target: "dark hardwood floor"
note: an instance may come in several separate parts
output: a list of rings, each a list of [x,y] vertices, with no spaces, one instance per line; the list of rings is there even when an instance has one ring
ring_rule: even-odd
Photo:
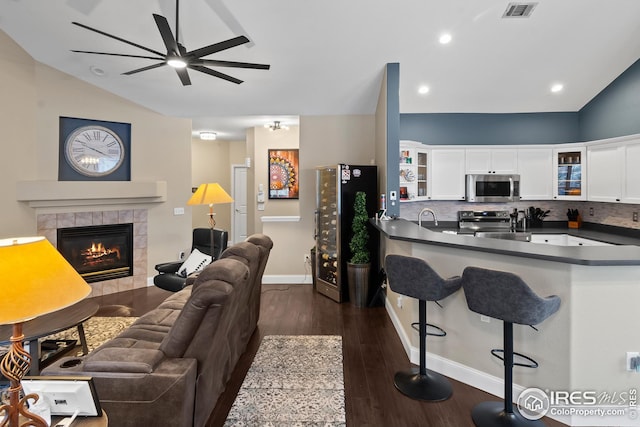
[[[453,380],[453,397],[444,402],[432,403],[410,399],[396,390],[393,384],[393,377],[396,371],[408,369],[410,365],[399,338],[384,308],[356,308],[350,304],[338,304],[314,291],[311,285],[264,285],[261,302],[261,315],[258,327],[208,422],[208,427],[222,426],[263,337],[267,335],[342,335],[343,341],[344,375],[347,425],[353,427],[424,426],[443,427],[457,427],[474,426],[469,413],[474,405],[483,401],[499,399],[482,391]],[[154,308],[171,293],[153,287],[100,297],[101,315],[109,315],[110,310],[118,311],[118,306],[131,307],[133,316],[138,316]],[[565,425],[545,417],[544,422],[551,427],[559,427]]]

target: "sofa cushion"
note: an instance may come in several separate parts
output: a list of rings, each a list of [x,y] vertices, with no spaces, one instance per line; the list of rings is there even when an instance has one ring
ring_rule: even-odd
[[[158,350],[139,348],[105,347],[92,352],[85,360],[84,368],[88,371],[113,372],[142,373],[151,373],[160,361],[164,358],[164,354]]]
[[[204,331],[198,334],[197,333],[206,314],[209,318],[208,324],[217,324],[227,301],[235,286],[245,287],[249,277],[249,269],[245,264],[239,261],[230,259],[222,259],[206,267],[198,277],[197,282],[193,285],[190,298],[180,312],[171,329],[161,344],[160,349],[169,357],[183,357],[190,347],[198,348],[197,352],[203,359],[208,352],[207,342],[211,343],[217,330]],[[194,356],[199,360],[199,356]]]

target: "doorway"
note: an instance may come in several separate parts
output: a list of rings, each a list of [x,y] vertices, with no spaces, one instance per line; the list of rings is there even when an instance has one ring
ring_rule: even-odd
[[[232,207],[231,236],[231,243],[235,243],[243,241],[247,238],[247,167],[244,165],[232,165],[232,196],[234,200]]]

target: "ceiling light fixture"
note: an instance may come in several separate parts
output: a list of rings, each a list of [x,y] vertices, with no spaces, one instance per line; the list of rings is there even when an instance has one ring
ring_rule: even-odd
[[[171,66],[171,67],[179,69],[187,67],[187,62],[183,59],[179,57],[174,57],[167,59],[167,65]]]
[[[439,42],[442,44],[447,44],[451,42],[452,41],[452,37],[450,34],[446,33],[444,34],[442,34],[439,38]]]
[[[561,92],[563,89],[563,85],[558,83],[559,84],[553,84],[551,87],[551,92],[556,93]]]
[[[217,136],[218,135],[214,132],[211,132],[208,131],[204,132],[200,132],[200,134],[199,135],[201,140],[216,140]]]
[[[418,89],[418,93],[422,95],[423,95],[427,94],[430,90],[431,89],[427,86],[420,86]]]
[[[278,121],[274,121],[273,124],[265,124],[264,127],[270,129],[270,131],[283,130],[287,130],[290,128],[287,126],[280,123],[282,122]]]

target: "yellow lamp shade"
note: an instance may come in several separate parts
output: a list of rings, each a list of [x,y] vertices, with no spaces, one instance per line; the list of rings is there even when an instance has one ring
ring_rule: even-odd
[[[211,205],[215,204],[230,203],[234,201],[229,194],[217,183],[210,183],[206,184],[201,184],[186,204],[191,205],[201,205],[206,204]]]
[[[26,321],[45,314],[56,311],[71,305],[81,300],[90,294],[91,288],[86,282],[53,246],[43,237],[23,237],[23,238],[0,239],[0,324],[13,324]]]

